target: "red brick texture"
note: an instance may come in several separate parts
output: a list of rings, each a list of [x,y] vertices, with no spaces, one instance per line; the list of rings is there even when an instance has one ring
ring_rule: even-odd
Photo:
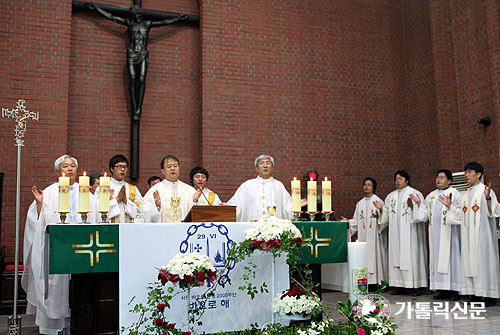
[[[369,174],[379,181],[378,194],[383,197],[394,188],[392,177],[395,170],[404,168],[410,173],[413,185],[425,193],[432,191],[434,172],[441,167],[459,171],[467,161],[477,160],[485,166],[487,180],[500,192],[498,175],[500,162],[500,7],[495,0],[356,0],[343,1],[281,0],[240,1],[234,0],[171,1],[143,0],[143,8],[200,15],[200,28],[184,24],[151,29],[148,47],[150,54],[145,96],[141,120],[139,188],[145,194],[147,177],[160,174],[159,163],[164,154],[175,154],[181,161],[181,179],[186,181],[191,167],[203,164],[210,172],[210,187],[218,192],[223,200],[228,200],[241,182],[254,176],[253,159],[261,153],[271,153],[276,159],[275,176],[289,188],[289,180],[311,167],[333,180],[335,216],[350,216],[361,195],[361,180]],[[14,108],[18,98],[27,99],[27,108],[40,112],[40,122],[29,122],[23,155],[22,184],[22,222],[32,198],[29,189],[32,184],[44,187],[55,180],[52,168],[53,160],[65,152],[80,160],[80,172],[105,172],[111,155],[122,153],[129,156],[130,108],[125,52],[128,43],[127,28],[88,11],[72,11],[71,1],[0,1],[0,68],[2,72],[0,107]],[[12,261],[14,240],[16,151],[13,120],[1,119],[0,124],[0,171],[5,173],[0,243]],[[110,4],[130,6],[130,0],[99,0]],[[493,123],[486,129],[476,121],[488,115]]]

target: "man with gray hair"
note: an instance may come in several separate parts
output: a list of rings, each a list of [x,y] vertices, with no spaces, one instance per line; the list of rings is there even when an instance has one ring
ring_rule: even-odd
[[[261,219],[270,216],[268,207],[276,206],[275,216],[282,219],[287,219],[291,218],[291,196],[285,188],[283,183],[273,178],[274,160],[272,156],[268,155],[261,155],[256,158],[254,163],[257,174],[256,178],[248,180],[241,184],[227,204],[237,206],[237,221],[244,222]]]
[[[32,186],[32,192],[35,199],[28,210],[24,234],[24,246],[23,252],[25,269],[22,276],[21,284],[27,295],[27,314],[36,314],[35,323],[39,328],[40,334],[52,334],[69,333],[69,320],[70,316],[69,299],[69,287],[70,275],[66,274],[54,275],[49,275],[48,286],[48,298],[44,298],[44,252],[45,244],[44,233],[48,224],[54,224],[59,222],[58,205],[59,186],[57,181],[40,192],[36,186]],[[70,201],[70,211],[66,219],[66,223],[81,223],[81,217],[78,211],[79,186],[76,180],[78,173],[78,162],[75,158],[64,154],[55,161],[54,168],[57,175],[69,177],[70,183],[69,197]],[[96,211],[98,207],[98,199],[90,194],[90,211],[87,222],[96,223],[98,217]],[[110,217],[120,214],[116,201],[110,201]]]

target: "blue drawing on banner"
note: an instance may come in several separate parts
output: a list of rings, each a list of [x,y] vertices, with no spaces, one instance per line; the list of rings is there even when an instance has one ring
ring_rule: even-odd
[[[233,241],[228,234],[229,232],[226,226],[222,224],[208,223],[202,223],[189,226],[186,232],[187,236],[185,240],[181,242],[179,249],[181,253],[194,252],[205,254],[213,260],[215,266],[218,270],[222,270],[226,266],[223,261],[227,255],[227,252],[230,248]],[[223,285],[227,283],[229,279],[228,274],[235,266],[235,260],[231,259],[227,267],[227,271],[219,276],[218,280],[220,285]]]

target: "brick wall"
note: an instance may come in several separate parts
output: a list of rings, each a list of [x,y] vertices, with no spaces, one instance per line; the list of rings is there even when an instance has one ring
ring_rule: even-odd
[[[178,1],[143,0],[143,8],[201,15],[200,28],[184,24],[152,29],[148,46],[150,60],[141,123],[139,188],[145,194],[147,177],[159,173],[159,162],[165,154],[176,154],[181,161],[181,179],[186,180],[191,167],[202,164],[211,172],[210,185],[227,201],[241,182],[254,176],[253,159],[261,153],[271,153],[276,159],[276,175],[289,189],[289,180],[311,167],[333,180],[335,215],[351,216],[356,200],[362,196],[360,181],[369,174],[379,181],[378,194],[383,197],[394,188],[392,176],[396,169],[408,169],[415,187],[426,193],[432,190],[435,170],[442,167],[459,171],[468,160],[476,160],[485,164],[487,180],[499,191],[500,135],[499,7],[495,0],[362,0],[318,2],[313,0],[205,1]],[[29,189],[32,183],[44,187],[55,179],[51,168],[54,158],[65,152],[80,158],[81,172],[105,172],[111,155],[122,153],[129,156],[129,98],[125,51],[128,43],[127,28],[88,11],[71,11],[71,1],[44,1],[42,5],[26,1],[0,1],[0,49],[2,77],[0,96],[0,106],[13,108],[18,98],[26,98],[29,108],[40,112],[40,122],[29,122],[23,158],[22,217],[32,199]],[[12,120],[1,120],[0,125],[1,146],[0,171],[5,172],[3,213],[0,240],[11,261],[13,252],[15,185],[15,152]],[[490,115],[494,124],[485,130],[476,120]],[[109,4],[130,6],[130,0],[100,0]]]

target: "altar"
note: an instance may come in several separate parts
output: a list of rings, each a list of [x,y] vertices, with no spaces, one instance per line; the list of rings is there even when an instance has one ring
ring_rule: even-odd
[[[95,273],[111,273],[107,284],[95,287],[96,292],[110,286],[110,281],[117,280],[118,293],[117,308],[119,312],[119,327],[126,327],[137,321],[139,315],[128,312],[137,303],[145,303],[148,284],[157,280],[157,269],[167,264],[170,259],[178,253],[198,252],[212,258],[217,268],[224,267],[222,262],[231,243],[244,240],[244,231],[251,227],[253,223],[217,222],[213,223],[197,223],[77,225],[49,225],[50,254],[49,267],[50,273],[91,273],[84,276],[86,282]],[[238,330],[250,328],[251,324],[263,325],[272,321],[271,306],[272,255],[255,252],[253,256],[243,262],[235,265],[219,279],[227,284],[223,287],[218,287],[214,297],[206,301],[205,312],[201,320],[203,324],[203,331],[210,332]],[[302,248],[302,263],[345,262],[347,253],[345,234],[345,223],[325,222],[317,223],[301,222],[296,224],[303,232],[304,237],[308,244]],[[261,293],[253,300],[243,291],[238,290],[243,268],[249,260],[257,265],[255,285],[266,282],[269,289],[269,293]],[[171,302],[172,308],[167,312],[168,321],[181,325],[186,324],[187,298],[185,293],[176,296]],[[288,267],[284,258],[276,260],[275,281],[275,294],[289,288]],[[196,297],[205,292],[202,286],[191,291],[191,303],[196,303]],[[119,276],[113,275],[118,270]],[[106,305],[108,310],[113,307]],[[78,334],[85,333],[79,330]]]

